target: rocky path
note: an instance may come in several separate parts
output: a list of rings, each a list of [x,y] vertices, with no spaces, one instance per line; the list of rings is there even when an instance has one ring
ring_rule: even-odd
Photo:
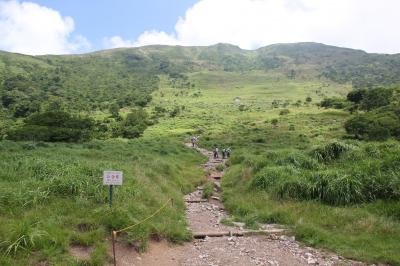
[[[187,211],[186,213],[190,229],[195,237],[194,241],[178,246],[169,244],[165,242],[151,242],[148,252],[141,254],[137,253],[130,248],[118,245],[118,265],[142,265],[173,266],[177,265],[192,266],[241,265],[245,266],[249,265],[365,265],[358,262],[347,260],[334,254],[303,246],[291,236],[286,235],[288,231],[277,225],[270,224],[260,225],[260,230],[247,230],[244,223],[236,222],[231,226],[221,223],[229,217],[220,199],[220,181],[224,174],[215,168],[220,164],[225,164],[224,160],[213,158],[212,152],[197,147],[196,150],[209,158],[208,162],[203,165],[205,170],[208,181],[214,183],[214,196],[208,200],[203,199],[203,187],[198,187],[196,191],[185,196]],[[188,148],[192,146],[187,143]]]

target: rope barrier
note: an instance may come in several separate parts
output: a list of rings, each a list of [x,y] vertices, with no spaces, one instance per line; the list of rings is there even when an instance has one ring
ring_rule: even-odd
[[[143,223],[152,218],[160,212],[171,202],[173,206],[173,199],[171,198],[165,202],[163,206],[162,206],[149,216],[137,223],[126,227],[122,229],[118,230],[113,230],[112,233],[112,239],[113,257],[113,262],[114,266],[116,266],[116,258],[115,247],[115,243],[117,236],[118,233],[122,232],[137,226]]]
[[[162,206],[152,214],[146,218],[135,224],[131,225],[119,230],[118,230],[113,231],[117,234],[119,233],[127,230],[137,226],[152,218],[161,211],[168,205],[168,203],[172,202],[173,199],[172,198],[167,201],[166,201],[164,205]]]

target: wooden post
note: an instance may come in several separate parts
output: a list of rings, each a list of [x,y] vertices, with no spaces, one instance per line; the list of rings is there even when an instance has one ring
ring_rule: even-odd
[[[115,245],[116,235],[116,231],[113,230],[112,233],[112,241],[113,257],[113,262],[114,266],[118,265],[116,263],[116,258]]]

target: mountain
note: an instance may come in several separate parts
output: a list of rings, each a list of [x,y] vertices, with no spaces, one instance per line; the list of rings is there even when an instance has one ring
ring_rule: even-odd
[[[3,107],[12,110],[16,117],[23,117],[41,108],[49,102],[61,102],[71,110],[90,110],[105,109],[116,101],[120,107],[129,106],[144,106],[150,99],[150,93],[158,88],[158,74],[176,75],[183,73],[201,71],[226,71],[233,72],[262,71],[272,71],[286,75],[289,79],[318,79],[323,78],[342,83],[351,82],[354,87],[370,87],[378,85],[388,85],[400,83],[400,55],[372,54],[359,50],[335,47],[317,43],[295,43],[293,44],[274,44],[254,50],[245,50],[229,44],[220,44],[209,46],[199,46],[189,47],[156,45],[134,48],[122,48],[102,51],[79,55],[60,55],[30,56],[5,52],[0,52],[0,96]]]

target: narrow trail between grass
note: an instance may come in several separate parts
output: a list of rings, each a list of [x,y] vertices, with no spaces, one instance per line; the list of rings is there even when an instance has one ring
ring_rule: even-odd
[[[247,265],[358,265],[365,265],[365,264],[345,259],[332,253],[319,250],[305,246],[296,241],[294,237],[290,236],[290,232],[281,226],[273,224],[259,224],[259,230],[249,230],[245,228],[246,224],[239,222],[232,222],[221,200],[221,181],[224,173],[216,169],[218,165],[225,164],[225,160],[213,158],[213,152],[200,148],[193,148],[208,158],[207,162],[203,165],[206,175],[207,182],[212,183],[214,187],[213,194],[208,200],[203,198],[205,186],[197,187],[197,190],[185,196],[186,214],[189,229],[193,232],[194,241],[180,245],[174,245],[163,241],[157,242],[152,240],[146,253],[138,253],[131,248],[118,243],[117,248],[117,265],[172,266],[179,265],[188,266]],[[190,144],[186,144],[187,148],[192,148]],[[222,224],[222,220],[229,221]]]

